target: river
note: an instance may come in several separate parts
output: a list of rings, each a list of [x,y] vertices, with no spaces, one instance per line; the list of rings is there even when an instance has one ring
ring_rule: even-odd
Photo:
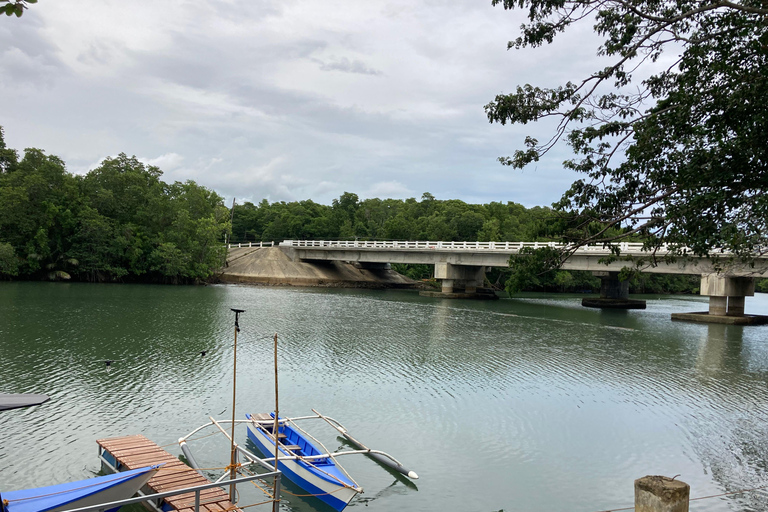
[[[229,308],[244,308],[238,342],[237,415],[274,410],[271,334],[279,335],[280,414],[291,416],[310,414],[313,407],[345,424],[351,433],[370,446],[391,453],[421,476],[414,485],[407,485],[362,456],[341,460],[366,492],[352,501],[350,510],[391,511],[599,511],[633,506],[633,480],[648,474],[675,476],[691,485],[693,498],[768,485],[768,326],[745,327],[671,322],[669,313],[706,310],[706,299],[699,297],[649,297],[646,311],[601,311],[582,308],[576,295],[533,295],[490,302],[422,298],[413,292],[220,286],[192,287],[42,283],[0,283],[0,393],[48,393],[52,400],[38,407],[0,413],[0,489],[11,490],[91,477],[99,468],[95,439],[141,433],[178,455],[177,439],[213,416],[224,419],[231,417],[233,315]],[[768,511],[768,490],[692,501],[691,511]],[[192,445],[206,468],[228,462],[228,445],[210,436]],[[322,508],[316,501],[284,494],[281,509],[304,512]],[[747,298],[747,312],[768,314],[768,295]],[[331,433],[320,437],[333,450],[343,444]],[[108,371],[103,360],[115,360]]]

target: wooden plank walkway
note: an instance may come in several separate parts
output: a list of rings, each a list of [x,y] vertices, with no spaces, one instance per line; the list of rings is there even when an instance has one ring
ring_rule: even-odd
[[[121,437],[96,440],[99,446],[117,461],[116,467],[120,470],[137,468],[164,463],[162,467],[153,478],[149,480],[148,485],[156,493],[164,492],[207,484],[209,480],[154,443],[143,435]],[[229,500],[229,495],[219,487],[201,491],[200,504],[200,512],[240,511]],[[179,512],[194,512],[195,493],[185,493],[165,498],[163,501]]]

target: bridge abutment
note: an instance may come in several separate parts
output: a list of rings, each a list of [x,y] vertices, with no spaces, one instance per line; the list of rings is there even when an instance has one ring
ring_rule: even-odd
[[[601,283],[600,298],[586,298],[582,300],[582,306],[595,308],[618,309],[646,309],[646,301],[642,300],[629,299],[629,282],[619,280],[619,272],[601,271],[593,271],[593,275],[601,279]]]
[[[768,323],[768,317],[759,315],[745,315],[745,297],[754,296],[755,288],[755,279],[750,277],[740,277],[724,276],[716,274],[706,274],[701,276],[700,295],[709,297],[709,311],[688,313],[673,313],[671,319],[697,322],[745,325],[750,325]]]

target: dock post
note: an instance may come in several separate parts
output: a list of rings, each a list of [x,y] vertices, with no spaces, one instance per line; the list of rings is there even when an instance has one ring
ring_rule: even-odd
[[[280,497],[279,499],[281,487],[281,474],[277,474],[274,478],[275,478],[274,485],[273,508],[273,512],[279,512]]]
[[[684,482],[663,476],[646,476],[634,481],[635,494],[635,512],[689,512],[690,486]]]

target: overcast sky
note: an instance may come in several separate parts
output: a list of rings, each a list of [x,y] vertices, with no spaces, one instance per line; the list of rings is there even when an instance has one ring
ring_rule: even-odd
[[[561,166],[569,151],[564,145],[536,165],[521,171],[502,166],[496,159],[513,153],[529,133],[547,139],[548,126],[506,127],[488,124],[483,107],[497,95],[526,83],[550,86],[581,78],[596,68],[596,42],[587,23],[544,49],[507,51],[506,42],[517,37],[522,13],[491,6],[490,0],[247,0],[39,0],[21,18],[0,16],[0,125],[4,127],[7,146],[20,150],[34,146],[64,159],[70,172],[86,173],[104,158],[123,152],[162,168],[165,182],[192,179],[229,199],[287,201],[308,199],[327,204],[346,190],[362,197],[420,198],[427,190],[440,199],[455,198],[474,203],[514,201],[528,206],[552,204],[575,178]]]

